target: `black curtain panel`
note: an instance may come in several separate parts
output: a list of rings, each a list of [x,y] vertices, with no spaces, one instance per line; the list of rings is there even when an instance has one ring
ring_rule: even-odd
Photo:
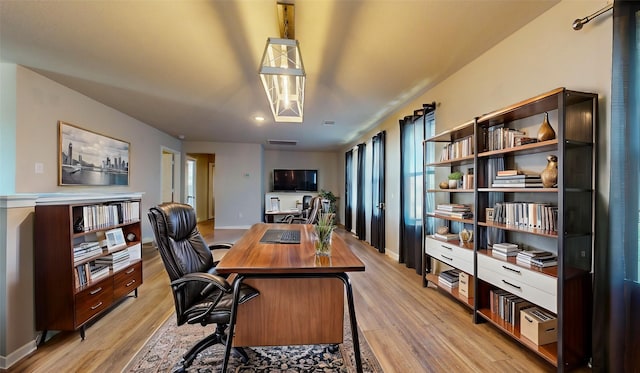
[[[422,240],[423,168],[423,148],[422,143],[425,138],[424,119],[424,114],[419,116],[415,115],[406,117],[400,121],[401,143],[401,188],[400,192],[401,206],[399,261],[410,268],[415,268],[417,274],[421,274],[422,258]]]
[[[372,138],[372,191],[372,205],[371,228],[371,245],[377,249],[381,253],[385,253],[385,139],[386,135],[384,130]]]
[[[358,144],[357,165],[357,198],[356,205],[356,235],[361,241],[366,239],[365,198],[365,144]]]
[[[345,155],[345,221],[344,225],[346,230],[349,232],[352,230],[352,208],[353,204],[352,197],[351,193],[353,184],[353,150],[349,150]]]
[[[636,1],[615,1],[613,9],[613,37],[610,148],[609,236],[608,246],[601,244],[597,246],[605,249],[595,252],[594,270],[593,370],[597,372],[640,372],[640,325],[639,220],[640,206],[638,185],[640,176],[640,114],[638,107],[640,96],[640,39],[640,3]],[[602,211],[602,217],[607,215]]]

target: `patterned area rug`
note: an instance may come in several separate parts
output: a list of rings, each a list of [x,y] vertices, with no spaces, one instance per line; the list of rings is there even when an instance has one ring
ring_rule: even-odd
[[[353,353],[351,333],[347,316],[345,318],[344,341],[334,353],[329,345],[315,345],[245,348],[250,360],[243,364],[240,359],[232,353],[227,371],[227,373],[282,373],[305,372],[322,373],[333,372],[357,372]],[[203,327],[199,325],[184,325],[177,328],[175,315],[169,318],[154,334],[134,357],[124,371],[138,373],[169,372],[173,370],[186,351],[209,332],[213,331],[213,326]],[[219,372],[222,365],[224,354],[224,345],[218,344],[201,352],[186,372],[209,373]],[[363,336],[359,334],[363,371],[371,373],[382,373],[383,371]]]

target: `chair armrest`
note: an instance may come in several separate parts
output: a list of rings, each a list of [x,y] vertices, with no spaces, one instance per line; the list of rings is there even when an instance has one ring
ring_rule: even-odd
[[[171,287],[178,287],[182,284],[190,282],[197,282],[206,283],[207,285],[201,292],[201,296],[206,296],[214,287],[226,293],[233,291],[231,285],[221,276],[208,273],[197,272],[187,274],[182,277],[171,282]]]
[[[213,251],[214,250],[226,250],[230,249],[233,245],[232,243],[215,243],[210,245],[209,244],[209,249]]]

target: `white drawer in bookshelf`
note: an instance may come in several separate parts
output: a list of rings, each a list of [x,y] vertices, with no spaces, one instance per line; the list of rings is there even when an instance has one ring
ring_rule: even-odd
[[[532,271],[508,262],[482,254],[477,254],[478,270],[477,275],[479,279],[519,296],[554,313],[557,313],[557,278]]]
[[[430,237],[426,238],[425,252],[433,258],[453,267],[468,273],[474,273],[473,264],[473,251],[469,249],[460,247],[454,244],[449,243],[437,240]]]

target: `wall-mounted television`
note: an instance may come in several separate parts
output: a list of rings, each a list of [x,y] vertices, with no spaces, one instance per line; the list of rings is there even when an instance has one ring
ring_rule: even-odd
[[[273,169],[273,192],[284,191],[304,191],[317,192],[318,190],[317,175],[317,170],[284,169]]]

